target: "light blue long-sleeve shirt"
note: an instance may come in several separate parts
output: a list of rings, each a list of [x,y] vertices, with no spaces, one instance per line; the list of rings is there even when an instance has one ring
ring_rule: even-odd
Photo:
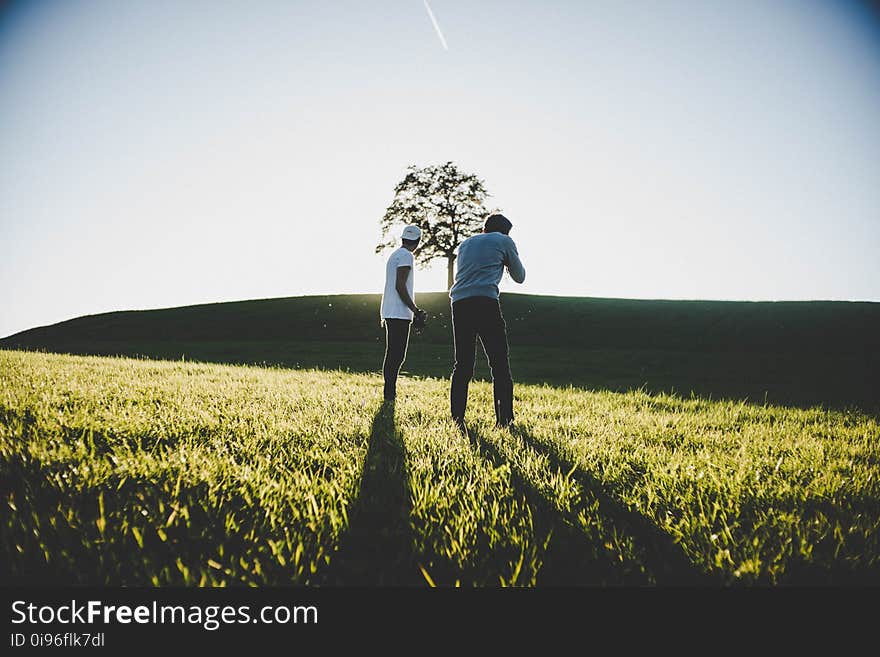
[[[457,266],[454,283],[449,293],[452,303],[470,297],[481,296],[499,299],[499,285],[505,266],[514,282],[521,283],[525,280],[525,269],[519,257],[515,243],[509,236],[499,232],[477,234],[463,241],[458,247]]]

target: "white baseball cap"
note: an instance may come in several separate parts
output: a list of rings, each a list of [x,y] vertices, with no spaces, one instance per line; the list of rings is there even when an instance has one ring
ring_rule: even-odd
[[[407,225],[403,230],[401,235],[402,239],[413,240],[419,240],[421,236],[422,232],[418,226],[414,225]]]

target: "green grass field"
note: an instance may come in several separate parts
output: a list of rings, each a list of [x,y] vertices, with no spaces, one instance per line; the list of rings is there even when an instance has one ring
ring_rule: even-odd
[[[855,409],[799,408],[735,400],[691,398],[636,390],[620,392],[545,385],[517,385],[518,426],[509,433],[492,428],[490,385],[474,383],[468,414],[471,439],[459,435],[447,418],[447,383],[444,379],[404,377],[396,409],[381,408],[381,377],[371,374],[33,353],[0,350],[0,478],[3,581],[25,583],[240,585],[412,584],[417,585],[880,584],[880,429],[876,416]]]

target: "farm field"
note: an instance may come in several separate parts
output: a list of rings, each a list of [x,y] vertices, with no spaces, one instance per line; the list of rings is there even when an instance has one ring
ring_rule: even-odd
[[[517,425],[510,433],[492,428],[490,384],[474,382],[468,413],[469,437],[461,436],[447,418],[448,381],[430,377],[403,377],[395,409],[381,405],[381,378],[368,373],[36,353],[0,349],[0,491],[2,495],[2,575],[4,582],[149,585],[599,585],[880,584],[880,428],[876,415],[854,408],[799,407],[738,399],[712,399],[644,390],[593,390],[557,384],[516,385]]]

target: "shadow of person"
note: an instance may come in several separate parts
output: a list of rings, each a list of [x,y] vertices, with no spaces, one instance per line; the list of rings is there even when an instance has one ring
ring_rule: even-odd
[[[413,550],[413,533],[410,521],[412,506],[408,472],[403,441],[395,422],[393,402],[384,402],[374,416],[357,497],[349,508],[349,527],[341,540],[338,552],[331,561],[325,581],[325,585],[386,586],[424,585],[424,579],[420,576]]]
[[[459,432],[467,438],[475,452],[495,468],[509,466],[510,482],[514,494],[525,501],[531,512],[535,540],[541,545],[541,567],[537,575],[536,585],[560,587],[585,586],[634,586],[645,585],[650,582],[641,570],[614,558],[602,549],[606,537],[585,534],[575,521],[562,512],[520,471],[476,425],[469,425]]]
[[[615,527],[620,533],[629,535],[636,543],[646,564],[653,575],[657,584],[680,586],[695,586],[718,585],[714,577],[704,572],[688,558],[681,546],[669,535],[648,518],[617,500],[596,477],[566,456],[552,443],[539,440],[522,427],[516,426],[510,428],[511,435],[518,437],[527,448],[546,456],[551,467],[559,472],[566,472],[580,487],[587,499],[598,501],[598,510],[609,525]]]
[[[475,425],[470,425],[462,432],[479,455],[496,467],[509,466],[511,485],[516,493],[524,498],[531,510],[536,539],[546,541],[542,555],[543,564],[537,578],[537,585],[563,586],[700,585],[712,584],[710,580],[691,563],[673,539],[636,512],[630,511],[608,494],[593,477],[562,457],[560,453],[539,441],[521,427],[514,426],[509,429],[510,436],[519,442],[519,451],[536,459],[543,455],[547,460],[549,470],[573,479],[583,495],[579,508],[565,510],[557,505],[552,497],[539,490],[521,470],[520,465],[502,454],[498,444]],[[578,515],[581,510],[596,515],[595,522],[581,524]]]

